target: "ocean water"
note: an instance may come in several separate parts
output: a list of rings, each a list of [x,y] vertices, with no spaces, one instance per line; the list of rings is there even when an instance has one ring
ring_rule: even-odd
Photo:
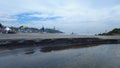
[[[78,46],[60,47],[34,47],[16,48],[1,48],[0,51],[0,68],[120,68],[120,44],[100,44],[102,45],[91,46],[93,45]]]

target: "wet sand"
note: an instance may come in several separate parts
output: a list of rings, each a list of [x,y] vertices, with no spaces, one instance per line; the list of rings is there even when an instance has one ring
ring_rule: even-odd
[[[55,34],[41,33],[19,33],[15,34],[0,34],[0,40],[5,39],[34,39],[38,38],[43,39],[48,39],[61,38],[95,38],[108,39],[120,39],[120,35],[112,36],[101,36],[87,35],[71,35],[59,34]]]
[[[38,38],[43,39],[49,39],[62,38],[90,38],[88,37],[93,38],[95,37],[91,35],[92,36],[84,35],[71,35],[59,34],[55,34],[41,33],[18,33],[16,34],[0,34],[0,40],[5,39],[34,39]]]

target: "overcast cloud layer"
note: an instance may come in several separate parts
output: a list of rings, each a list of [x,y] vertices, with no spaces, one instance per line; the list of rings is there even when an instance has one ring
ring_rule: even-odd
[[[52,28],[55,26],[57,30],[58,29],[67,33],[76,32],[74,33],[83,34],[96,34],[107,31],[111,30],[111,29],[120,27],[120,0],[0,0],[0,22],[5,25],[8,26],[14,26],[27,25],[27,26],[40,28],[43,26],[47,27],[48,28]]]

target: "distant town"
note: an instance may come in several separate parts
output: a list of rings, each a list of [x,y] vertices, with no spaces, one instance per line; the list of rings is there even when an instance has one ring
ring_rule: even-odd
[[[58,30],[56,30],[54,26],[54,28],[45,28],[44,26],[38,29],[39,28],[35,28],[24,25],[22,25],[19,27],[13,27],[9,26],[9,27],[4,25],[0,23],[0,33],[5,34],[9,34],[22,33],[64,33],[62,31]]]

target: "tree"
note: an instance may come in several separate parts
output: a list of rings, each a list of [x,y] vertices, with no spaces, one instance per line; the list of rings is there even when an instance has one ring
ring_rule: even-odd
[[[4,27],[0,22],[0,28],[3,28]]]

